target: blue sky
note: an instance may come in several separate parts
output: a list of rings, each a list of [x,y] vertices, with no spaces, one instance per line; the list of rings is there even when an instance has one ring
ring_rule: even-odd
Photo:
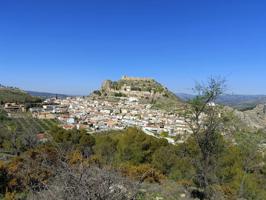
[[[222,76],[227,78],[228,92],[242,94],[266,94],[266,1],[262,0],[143,0],[15,0],[7,1],[0,0],[0,83],[19,87],[30,90],[72,94],[87,94],[92,90],[98,88],[104,79],[118,79],[123,75],[153,77],[175,92],[189,92],[196,81],[200,81],[212,76]]]

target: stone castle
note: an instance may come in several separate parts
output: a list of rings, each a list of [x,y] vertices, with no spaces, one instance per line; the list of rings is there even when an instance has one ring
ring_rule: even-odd
[[[111,96],[120,95],[124,97],[136,97],[141,99],[150,100],[168,96],[169,95],[169,91],[164,87],[153,79],[152,78],[140,77],[136,77],[122,76],[120,80],[117,81],[107,80],[104,81],[100,90],[100,95],[103,96]]]
[[[153,79],[152,78],[148,78],[144,77],[145,78],[137,77],[131,77],[124,75],[126,76],[122,76],[121,80],[130,81],[152,81]]]

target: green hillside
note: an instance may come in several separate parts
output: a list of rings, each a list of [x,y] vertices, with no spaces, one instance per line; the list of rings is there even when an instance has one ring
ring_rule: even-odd
[[[41,102],[41,99],[37,97],[34,97],[23,91],[18,89],[8,88],[0,88],[0,101],[2,104],[5,103],[9,102],[24,103],[36,103]]]

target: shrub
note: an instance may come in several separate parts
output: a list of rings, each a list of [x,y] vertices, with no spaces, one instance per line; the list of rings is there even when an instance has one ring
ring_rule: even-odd
[[[125,164],[121,164],[119,168],[119,169],[122,173],[124,175],[133,179],[137,180],[141,182],[146,181],[150,183],[160,183],[161,180],[165,178],[165,176],[163,175],[157,170],[150,165],[148,164],[137,165]]]

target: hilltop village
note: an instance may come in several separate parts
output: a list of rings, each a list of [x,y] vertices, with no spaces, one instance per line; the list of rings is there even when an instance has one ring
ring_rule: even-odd
[[[51,98],[45,100],[41,108],[31,108],[30,111],[35,118],[42,119],[58,119],[61,123],[62,127],[66,129],[71,129],[75,127],[79,129],[84,128],[91,132],[100,132],[110,130],[120,130],[130,126],[135,126],[140,128],[146,133],[153,136],[166,138],[170,143],[174,143],[175,141],[182,142],[190,131],[186,125],[184,119],[175,112],[170,112],[160,109],[154,109],[152,102],[157,97],[169,95],[168,90],[160,85],[156,84],[154,80],[146,78],[134,78],[125,76],[118,82],[105,81],[100,91],[96,91],[91,95],[87,97],[70,97],[63,99]],[[134,84],[135,88],[131,85]]]

